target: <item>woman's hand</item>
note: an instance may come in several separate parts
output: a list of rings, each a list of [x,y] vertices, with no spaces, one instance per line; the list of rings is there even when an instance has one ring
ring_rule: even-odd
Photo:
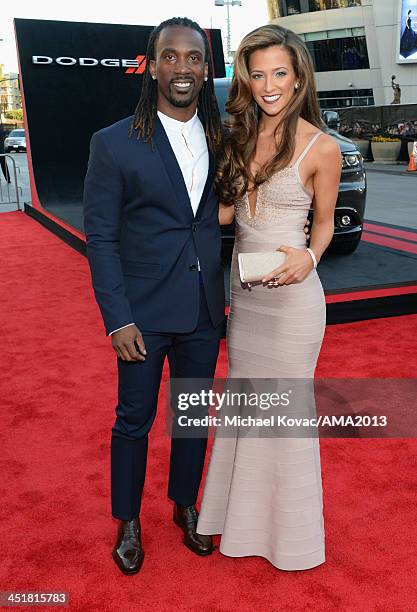
[[[299,249],[283,245],[277,250],[287,254],[285,262],[262,279],[262,283],[266,283],[271,287],[273,286],[288,285],[296,283],[301,283],[310,273],[314,266],[312,258],[307,250]]]

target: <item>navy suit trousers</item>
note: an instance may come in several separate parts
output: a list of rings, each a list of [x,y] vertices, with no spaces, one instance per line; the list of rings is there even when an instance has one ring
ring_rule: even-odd
[[[111,450],[111,479],[112,513],[114,518],[129,520],[139,515],[145,478],[148,443],[148,435],[156,415],[158,395],[164,360],[168,355],[171,378],[210,378],[214,376],[223,324],[213,328],[209,314],[203,286],[200,282],[200,307],[198,324],[193,332],[180,334],[156,333],[141,330],[147,351],[146,361],[142,362],[126,362],[118,358],[118,400],[115,423],[112,429]],[[201,480],[207,444],[207,438],[172,438],[171,445],[168,497],[177,503],[186,506],[195,504]]]

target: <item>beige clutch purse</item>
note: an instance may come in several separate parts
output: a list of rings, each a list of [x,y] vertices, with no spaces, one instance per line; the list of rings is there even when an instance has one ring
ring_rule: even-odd
[[[273,252],[239,253],[238,256],[238,261],[240,277],[241,281],[244,283],[260,281],[268,274],[283,264],[286,258],[286,254],[280,251],[275,251]]]

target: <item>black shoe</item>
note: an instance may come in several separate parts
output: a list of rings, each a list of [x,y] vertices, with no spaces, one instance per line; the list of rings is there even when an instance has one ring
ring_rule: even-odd
[[[117,540],[112,552],[113,559],[124,574],[128,575],[137,573],[141,568],[144,558],[144,553],[141,541],[141,532],[139,520],[140,519],[136,518],[128,521],[121,520],[119,526]]]
[[[181,506],[175,503],[174,507],[173,520],[182,530],[184,534],[183,543],[193,552],[198,555],[203,556],[210,555],[213,551],[212,535],[203,535],[195,533],[198,519],[198,513],[194,505],[190,506]]]

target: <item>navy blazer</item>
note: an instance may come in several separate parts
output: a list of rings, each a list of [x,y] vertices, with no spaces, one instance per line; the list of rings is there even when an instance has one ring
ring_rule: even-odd
[[[214,158],[209,150],[209,171],[203,194],[195,218],[181,171],[160,119],[156,119],[153,137],[153,147],[137,137],[136,129],[129,138],[129,131],[133,117],[129,117],[93,134],[90,146],[90,155],[84,187],[84,223],[88,257],[96,299],[100,308],[107,334],[129,323],[136,323],[140,330],[156,332],[179,333],[189,332],[196,328],[199,312],[199,275],[197,265],[198,257],[211,321],[215,327],[224,321],[224,284],[221,260],[221,234],[218,219],[218,199],[213,190]]]

